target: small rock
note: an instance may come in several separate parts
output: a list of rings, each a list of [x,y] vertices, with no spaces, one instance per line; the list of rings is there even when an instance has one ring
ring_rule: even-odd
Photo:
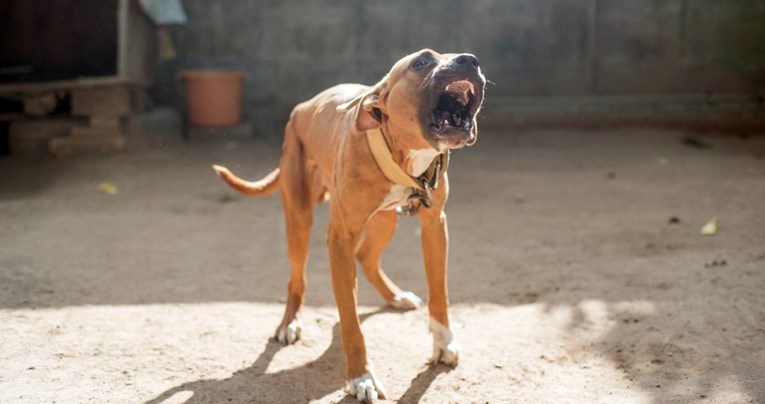
[[[235,199],[228,193],[225,193],[224,191],[224,193],[220,195],[219,200],[218,198],[219,203],[223,203],[222,204],[231,202]]]
[[[682,142],[687,146],[693,147],[699,149],[710,149],[712,146],[708,143],[701,140],[695,137],[688,136],[683,138]]]
[[[705,263],[705,268],[718,267],[727,266],[727,261],[723,259],[721,260],[714,260],[710,263]]]

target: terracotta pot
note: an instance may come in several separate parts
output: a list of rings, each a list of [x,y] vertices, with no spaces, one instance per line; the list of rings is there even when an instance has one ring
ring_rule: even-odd
[[[231,126],[239,123],[241,114],[243,83],[246,76],[245,72],[241,71],[211,70],[195,70],[182,72],[181,77],[185,85],[186,101],[191,124],[197,126]]]

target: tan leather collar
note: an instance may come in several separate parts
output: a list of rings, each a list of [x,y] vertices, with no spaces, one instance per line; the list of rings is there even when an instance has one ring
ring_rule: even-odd
[[[445,172],[448,166],[449,156],[449,151],[443,153],[436,157],[426,171],[419,178],[415,178],[410,175],[400,166],[393,159],[390,148],[380,128],[366,131],[366,136],[372,153],[378,165],[386,178],[393,183],[413,188],[419,191],[426,191],[423,181],[427,182],[428,187],[432,189],[436,188],[438,184],[438,178],[442,172]]]

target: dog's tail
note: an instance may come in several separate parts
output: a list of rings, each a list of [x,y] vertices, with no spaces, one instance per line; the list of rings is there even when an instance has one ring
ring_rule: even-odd
[[[212,168],[227,184],[242,194],[249,196],[262,196],[271,194],[278,190],[280,169],[277,168],[270,172],[267,176],[260,180],[256,181],[248,181],[238,177],[225,167],[213,164]]]

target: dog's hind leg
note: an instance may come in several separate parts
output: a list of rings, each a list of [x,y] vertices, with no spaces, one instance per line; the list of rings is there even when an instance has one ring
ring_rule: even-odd
[[[284,344],[291,344],[297,341],[301,336],[302,328],[299,318],[299,313],[303,305],[306,286],[306,266],[310,234],[313,220],[313,210],[315,202],[312,196],[311,183],[306,165],[305,151],[297,138],[293,133],[289,133],[290,129],[289,124],[285,138],[284,153],[280,164],[281,174],[281,193],[285,217],[289,258],[291,270],[288,286],[287,302],[283,319],[276,331],[275,338]]]
[[[363,239],[356,252],[356,256],[363,268],[367,278],[390,305],[401,310],[411,310],[422,306],[422,300],[413,293],[403,291],[392,281],[386,275],[381,266],[381,254],[393,236],[397,227],[397,213],[393,211],[381,211],[372,216],[366,224],[363,233]]]

